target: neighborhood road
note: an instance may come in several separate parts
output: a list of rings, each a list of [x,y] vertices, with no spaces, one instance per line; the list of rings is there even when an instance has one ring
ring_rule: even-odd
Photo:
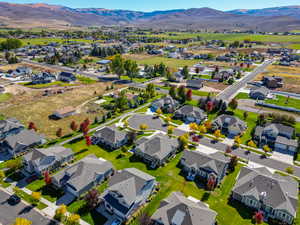
[[[6,225],[10,225],[14,223],[15,219],[15,218],[20,217],[25,218],[31,221],[32,221],[32,225],[53,225],[57,224],[57,223],[43,216],[30,206],[25,204],[22,201],[18,204],[13,206],[7,203],[7,199],[11,196],[8,194],[0,189],[0,224]]]
[[[218,98],[219,98],[226,101],[230,101],[239,91],[242,88],[249,82],[253,80],[257,75],[263,72],[264,72],[265,68],[273,62],[272,60],[268,60],[253,70],[252,72],[245,76],[239,81],[230,86],[224,90],[220,93],[219,92]]]

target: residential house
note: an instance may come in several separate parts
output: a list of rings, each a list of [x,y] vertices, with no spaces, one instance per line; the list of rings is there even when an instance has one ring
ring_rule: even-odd
[[[156,109],[161,109],[162,111],[167,113],[171,113],[175,112],[175,111],[179,106],[179,102],[173,99],[172,97],[168,96],[154,101],[153,101],[150,108],[152,112],[156,112],[158,110]]]
[[[135,148],[134,150],[134,154],[143,159],[143,161],[150,165],[151,168],[156,168],[162,166],[169,159],[175,155],[178,148],[178,141],[175,139],[169,137],[169,136],[161,134],[157,134],[155,135],[147,138],[143,138]]]
[[[9,136],[14,135],[25,129],[24,125],[23,125],[17,120],[13,118],[9,118],[5,120],[0,120],[0,141],[4,139]]]
[[[56,80],[56,76],[50,73],[44,72],[43,73],[37,74],[32,76],[31,78],[32,82],[30,83],[35,84],[43,84],[50,83]]]
[[[267,88],[263,86],[262,87],[256,88],[251,89],[249,95],[250,98],[257,100],[265,100],[270,93],[270,90]]]
[[[101,158],[97,158],[94,154],[90,154],[76,163],[64,169],[58,173],[52,176],[52,183],[55,188],[63,189],[65,193],[71,194],[76,197],[80,196],[102,182],[110,176],[111,176],[114,170],[113,166],[110,162],[105,160]]]
[[[16,70],[12,71],[9,71],[10,77],[19,77],[24,76],[22,77],[30,76],[32,73],[32,69],[28,67],[24,67],[26,66],[22,67],[18,67]]]
[[[179,110],[175,111],[174,118],[179,119],[185,122],[186,123],[195,123],[199,124],[208,118],[207,117],[207,116],[203,110],[198,107],[193,106],[189,105],[185,105],[178,109]]]
[[[111,62],[111,60],[101,60],[96,63],[97,64],[104,65],[105,66],[110,64]]]
[[[221,130],[221,132],[229,137],[233,137],[241,135],[247,129],[247,125],[245,122],[234,116],[224,114],[219,116],[213,121],[212,126],[213,130]]]
[[[199,89],[203,87],[203,80],[199,79],[196,79],[192,80],[187,80],[186,83],[186,87],[189,88],[195,89]]]
[[[7,151],[10,155],[15,156],[16,156],[20,155],[31,149],[32,147],[45,143],[45,139],[32,130],[23,129],[19,132],[5,137],[0,144],[1,147],[3,151]]]
[[[109,213],[118,217],[123,221],[125,221],[141,206],[146,203],[147,199],[151,196],[155,188],[157,183],[154,177],[135,168],[128,168],[117,172],[113,175],[109,181],[108,187],[101,197],[104,203],[106,209]]]
[[[217,186],[222,180],[226,174],[227,169],[229,164],[229,160],[225,156],[225,155],[218,152],[213,154],[206,154],[201,152],[197,150],[195,151],[185,150],[180,162],[183,171],[187,179],[192,181],[198,178],[205,182],[211,177],[215,178]]]
[[[273,76],[271,77],[263,77],[262,81],[264,86],[266,86],[266,87],[271,89],[278,88],[282,87],[283,85],[283,81],[282,77],[277,77]]]
[[[61,72],[58,76],[58,80],[64,82],[68,82],[68,83],[76,81],[76,76],[74,74],[67,72]]]
[[[278,123],[268,123],[263,126],[257,126],[255,130],[253,139],[257,142],[260,147],[264,147],[262,146],[267,145],[270,147],[275,151],[290,155],[295,155],[297,152],[298,143],[296,139],[294,139],[295,129],[292,127],[288,126]]]
[[[222,82],[234,77],[235,73],[233,69],[224,69],[222,70],[221,70],[213,75],[213,79],[215,80],[219,80],[217,81]]]
[[[296,215],[298,204],[298,182],[291,177],[287,176],[282,176],[278,174],[273,174],[265,167],[258,168],[252,169],[254,168],[243,167],[239,174],[235,185],[232,191],[232,199],[240,202],[246,206],[257,211],[262,211],[266,220],[273,220],[281,222],[285,224],[293,224],[293,221]]]
[[[54,112],[53,115],[55,117],[59,119],[62,119],[76,114],[76,109],[71,106],[66,106],[68,107],[65,107]]]
[[[23,163],[25,171],[29,173],[34,174],[33,173],[38,175],[41,176],[43,175],[45,171],[51,172],[58,169],[64,164],[69,162],[73,159],[74,155],[72,150],[71,149],[60,146],[53,146],[55,147],[50,147],[46,149],[34,149],[30,152],[23,156]]]
[[[209,209],[208,205],[200,201],[196,201],[193,199],[187,198],[180,192],[172,192],[167,199],[161,200],[160,206],[151,218],[152,225],[216,225],[216,219],[217,213],[213,210]]]
[[[128,140],[128,136],[126,132],[118,130],[116,127],[105,127],[101,129],[96,131],[92,137],[92,143],[96,145],[99,144],[100,144],[111,150],[114,150],[119,148],[127,144]]]

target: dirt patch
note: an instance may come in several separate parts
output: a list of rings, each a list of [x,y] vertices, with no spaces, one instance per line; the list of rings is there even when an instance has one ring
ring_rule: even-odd
[[[229,86],[222,83],[216,82],[205,82],[205,86],[212,88],[216,90],[218,90],[218,92],[219,92],[227,88]]]

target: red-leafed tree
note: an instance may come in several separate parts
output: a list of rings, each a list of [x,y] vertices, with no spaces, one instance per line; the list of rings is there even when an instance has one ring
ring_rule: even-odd
[[[88,126],[84,126],[82,129],[82,132],[84,135],[85,136],[88,134],[89,130]]]
[[[192,140],[195,142],[199,142],[199,140],[200,140],[198,136],[193,136]]]
[[[70,125],[70,127],[73,131],[77,131],[78,127],[78,126],[75,121],[72,121]]]
[[[263,212],[259,211],[257,213],[256,211],[253,217],[256,223],[257,224],[261,224],[262,223],[264,219]]]
[[[62,128],[58,128],[58,130],[56,132],[56,136],[60,138],[61,136],[62,138]]]
[[[207,189],[211,191],[213,191],[215,188],[216,184],[216,180],[215,176],[211,176],[213,175],[209,176],[207,183]]]
[[[37,131],[37,129],[34,123],[32,122],[30,122],[28,126],[28,129],[31,130]]]
[[[212,101],[208,101],[206,105],[206,109],[208,113],[209,112],[213,111],[214,107],[214,103]]]
[[[91,190],[86,194],[84,198],[88,207],[91,209],[94,209],[99,203],[99,194],[98,190],[94,189]]]
[[[86,144],[88,146],[90,146],[92,144],[91,137],[89,136],[85,136]]]
[[[50,176],[48,171],[45,171],[44,174],[44,180],[47,185],[50,185],[52,182],[52,180]]]
[[[189,89],[186,94],[186,99],[189,101],[193,100],[192,99],[192,91],[193,90]]]
[[[231,154],[232,150],[230,146],[227,146],[226,151],[225,152],[229,154],[230,152]]]
[[[84,123],[87,127],[88,126],[90,125],[90,121],[87,117],[84,121]]]

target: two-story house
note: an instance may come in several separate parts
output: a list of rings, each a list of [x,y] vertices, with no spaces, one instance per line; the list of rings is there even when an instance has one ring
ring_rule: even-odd
[[[61,72],[58,76],[57,80],[58,79],[60,81],[64,82],[68,82],[68,83],[76,81],[77,78],[76,77],[74,74],[67,72]]]
[[[110,162],[105,160],[101,158],[97,158],[94,154],[91,154],[82,159],[74,164],[56,174],[52,178],[52,185],[56,188],[64,190],[64,192],[72,195],[76,197],[80,196],[102,182],[112,174],[114,170],[113,166]]]
[[[153,101],[150,107],[150,108],[152,112],[156,112],[158,110],[156,109],[161,109],[162,111],[167,113],[171,113],[175,112],[175,111],[179,106],[179,102],[173,99],[172,97],[168,96],[154,101]]]
[[[240,202],[250,208],[263,212],[265,220],[276,220],[284,223],[285,224],[293,224],[293,221],[296,216],[298,205],[298,182],[289,176],[282,176],[278,174],[272,174],[267,168],[263,167],[254,169],[246,167],[243,167],[238,175],[236,183],[232,191],[232,199]]]
[[[197,107],[189,105],[184,105],[184,106],[177,110],[176,111],[174,115],[174,118],[179,119],[189,124],[190,123],[195,123],[199,124],[208,118],[207,117],[207,116],[203,110]]]
[[[153,136],[144,138],[140,141],[138,143],[134,150],[134,154],[141,158],[146,163],[152,168],[156,168],[163,165],[167,160],[175,155],[178,148],[178,141],[175,139],[169,137],[169,136],[160,133]]]
[[[122,221],[126,221],[140,206],[144,204],[151,195],[155,188],[157,183],[154,177],[135,168],[128,168],[117,172],[113,175],[109,181],[109,186],[106,190],[101,196],[101,198],[104,202],[105,208],[109,213],[119,217]]]
[[[46,149],[34,149],[30,152],[23,156],[23,163],[25,171],[32,174],[34,173],[40,176],[42,176],[46,171],[50,172],[54,171],[58,169],[64,164],[69,162],[73,159],[74,155],[71,149],[60,146],[53,146],[55,147],[50,147]]]
[[[169,197],[160,202],[160,206],[156,212],[151,216],[152,225],[216,225],[216,219],[217,213],[213,210],[209,208],[206,204],[200,201],[196,201],[185,197],[181,192],[172,192]]]
[[[195,151],[185,150],[180,162],[183,172],[188,180],[194,181],[196,177],[205,182],[211,177],[215,177],[216,184],[220,183],[226,174],[227,169],[229,164],[229,160],[222,154],[218,152],[213,154],[206,154],[199,151]]]
[[[270,147],[275,151],[286,154],[291,155],[295,155],[297,151],[298,143],[296,139],[294,139],[295,128],[278,123],[268,123],[263,126],[257,126],[254,133],[253,139],[257,142],[260,147],[264,147],[262,146],[267,145]]]
[[[127,144],[128,140],[128,135],[126,132],[118,130],[116,127],[110,126],[111,127],[107,127],[101,128],[102,129],[96,131],[92,137],[92,143],[96,145],[101,145],[110,150],[114,150],[119,148]]]

